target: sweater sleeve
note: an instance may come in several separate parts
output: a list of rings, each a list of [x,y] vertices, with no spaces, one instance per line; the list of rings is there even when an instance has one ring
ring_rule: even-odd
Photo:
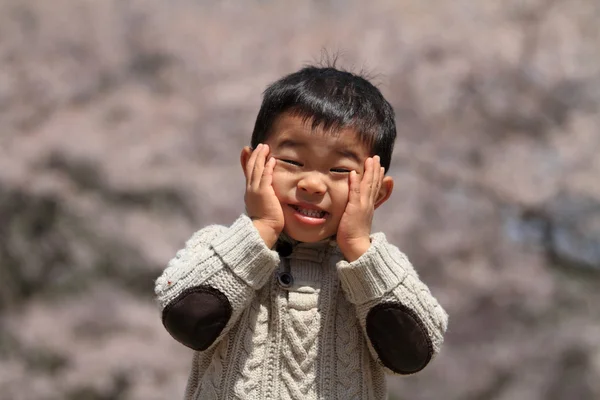
[[[229,227],[213,225],[196,232],[177,253],[155,283],[155,291],[162,314],[163,325],[176,340],[195,350],[202,351],[209,348],[220,340],[237,321],[242,313],[251,302],[256,293],[272,276],[279,263],[279,255],[267,247],[247,215],[242,215]]]
[[[383,232],[371,235],[371,246],[361,257],[350,263],[344,260],[337,262],[337,267],[343,289],[348,300],[355,305],[358,319],[365,334],[372,356],[391,373],[400,374],[412,374],[421,370],[439,353],[447,327],[448,315],[433,296],[428,288],[419,278],[414,268],[404,254],[396,247],[388,243]]]

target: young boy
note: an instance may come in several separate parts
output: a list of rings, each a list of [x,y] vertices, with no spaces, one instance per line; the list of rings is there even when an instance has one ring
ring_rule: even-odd
[[[155,283],[164,326],[176,340],[195,350],[185,398],[191,400],[228,399],[340,399],[386,399],[385,373],[412,374],[422,370],[440,350],[448,317],[406,258],[382,233],[370,233],[374,210],[390,197],[394,181],[384,173],[389,167],[396,132],[393,109],[377,88],[360,76],[330,68],[307,67],[276,82],[266,89],[249,147],[242,149],[241,164],[246,178],[245,211],[230,227],[211,225],[194,234]]]

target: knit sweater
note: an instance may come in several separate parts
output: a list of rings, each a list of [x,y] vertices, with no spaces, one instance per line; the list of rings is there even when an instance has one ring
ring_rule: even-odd
[[[299,243],[282,234],[276,251],[268,248],[247,216],[243,214],[229,227],[215,225],[206,227],[194,234],[157,280],[155,289],[162,312],[163,324],[175,339],[195,350],[185,396],[186,400],[234,399],[281,400],[340,399],[386,399],[385,373],[408,374],[422,370],[439,351],[447,325],[447,315],[418,276],[406,257],[380,233],[371,234],[371,245],[367,252],[353,262],[346,262],[333,239],[314,243]]]

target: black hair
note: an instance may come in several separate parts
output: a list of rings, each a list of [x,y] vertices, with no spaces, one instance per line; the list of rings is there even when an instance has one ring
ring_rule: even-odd
[[[362,76],[330,67],[307,66],[296,72],[285,76],[267,87],[263,95],[263,101],[257,117],[251,141],[252,148],[265,141],[271,133],[272,127],[278,117],[284,113],[290,112],[312,122],[312,128],[322,127],[324,131],[333,132],[349,127],[355,129],[363,143],[370,147],[372,155],[380,155],[381,164],[387,172],[390,164],[396,133],[393,108],[377,88]]]

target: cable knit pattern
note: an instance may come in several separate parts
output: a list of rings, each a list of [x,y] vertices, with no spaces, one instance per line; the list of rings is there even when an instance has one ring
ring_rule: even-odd
[[[196,352],[194,353],[192,369],[188,382],[185,399],[188,400],[193,400],[196,398],[195,396],[200,386],[201,381],[204,375],[209,368],[212,362],[212,359],[216,349],[215,347],[211,348],[213,349],[202,352]]]
[[[439,352],[447,325],[447,315],[423,283],[404,254],[387,242],[383,234],[374,234],[368,251],[352,263],[343,260],[335,242],[301,243],[292,241],[293,250],[286,262],[294,283],[286,289],[277,283],[277,269],[283,266],[277,253],[267,248],[248,216],[242,215],[230,227],[210,226],[196,233],[176,255],[156,282],[155,290],[159,306],[163,309],[187,289],[203,285],[218,289],[231,305],[232,313],[225,327],[205,352],[195,353],[186,391],[186,400],[237,399],[266,400],[309,400],[313,399],[344,400],[358,399],[381,400],[386,398],[384,371],[388,372],[379,359],[365,330],[366,316],[372,308],[383,302],[400,303],[411,310],[426,329],[435,354]]]
[[[339,334],[336,343],[337,369],[336,370],[337,389],[338,398],[341,398],[350,400],[361,399],[361,388],[360,381],[362,377],[360,369],[360,349],[359,345],[362,338],[359,329],[356,315],[351,304],[347,302],[340,301],[336,318],[336,330]]]
[[[282,352],[284,357],[286,368],[282,369],[282,379],[288,392],[281,399],[300,400],[305,400],[317,398],[311,395],[314,391],[315,379],[315,364],[317,348],[316,341],[319,330],[319,316],[317,308],[305,311],[291,310],[283,317],[284,340]]]
[[[221,398],[220,394],[222,390],[222,386],[224,367],[224,362],[227,357],[229,341],[225,340],[219,343],[214,353],[208,368],[200,384],[201,391],[203,400],[215,400]]]
[[[248,328],[245,333],[240,351],[240,356],[239,363],[244,366],[240,370],[240,375],[234,384],[234,392],[235,398],[241,400],[259,398],[260,382],[262,369],[265,359],[265,350],[268,334],[268,311],[266,307],[260,304],[259,299],[254,299],[246,320],[242,321]]]

